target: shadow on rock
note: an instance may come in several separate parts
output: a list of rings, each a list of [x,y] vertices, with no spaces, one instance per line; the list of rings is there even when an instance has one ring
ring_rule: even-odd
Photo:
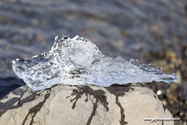
[[[114,100],[116,100],[116,104],[119,106],[120,110],[121,118],[120,123],[121,125],[125,125],[129,123],[125,121],[125,118],[124,109],[119,101],[119,96],[124,96],[127,91],[128,93],[131,89],[133,92],[134,88],[131,87],[131,84],[125,85],[121,85],[115,84],[109,87],[106,87],[106,88],[111,94],[115,95],[116,99]]]
[[[108,105],[107,98],[105,95],[105,92],[102,90],[93,90],[91,87],[87,86],[80,86],[82,87],[77,87],[77,89],[74,89],[72,94],[71,95],[71,96],[75,96],[75,98],[71,99],[70,102],[74,102],[72,106],[72,109],[75,109],[77,101],[85,94],[86,98],[85,101],[86,103],[88,101],[88,97],[91,96],[92,96],[96,99],[93,105],[93,109],[91,114],[87,122],[87,125],[91,125],[90,124],[93,118],[94,117],[99,104],[103,105],[105,107],[106,111],[109,111]],[[67,99],[69,97],[68,95]]]
[[[87,125],[90,125],[91,122],[96,113],[97,109],[99,104],[103,105],[105,107],[106,111],[110,111],[109,110],[107,99],[107,96],[105,96],[106,93],[102,90],[94,90],[89,86],[79,86],[81,87],[77,87],[77,89],[74,89],[71,95],[72,96],[76,96],[74,98],[69,101],[72,102],[73,102],[72,109],[74,109],[76,108],[76,104],[79,99],[84,95],[86,96],[85,102],[87,102],[89,96],[93,96],[96,99],[93,105],[93,109],[91,114],[87,122]],[[120,124],[123,125],[127,124],[128,122],[125,121],[125,117],[124,110],[120,102],[119,101],[119,96],[124,96],[127,91],[128,93],[131,89],[132,91],[135,89],[130,86],[131,84],[123,86],[117,85],[113,85],[109,87],[106,87],[107,90],[116,97],[116,103],[119,107],[120,109],[121,117]],[[69,98],[70,96],[69,96],[65,98]]]

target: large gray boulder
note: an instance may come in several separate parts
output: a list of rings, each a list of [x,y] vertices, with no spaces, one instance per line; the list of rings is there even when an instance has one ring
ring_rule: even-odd
[[[3,125],[127,125],[151,125],[174,125],[173,121],[145,121],[144,118],[173,118],[170,112],[166,109],[156,95],[149,89],[144,87],[131,86],[114,86],[105,88],[97,86],[74,86],[59,84],[49,89],[41,91],[35,92],[26,86],[21,87],[9,93],[4,99],[0,100],[0,124]]]

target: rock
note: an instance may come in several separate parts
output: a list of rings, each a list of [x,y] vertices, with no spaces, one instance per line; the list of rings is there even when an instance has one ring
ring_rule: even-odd
[[[148,124],[157,125],[170,125],[174,124],[173,121],[158,121],[154,122],[148,121],[144,121],[144,118],[173,118],[170,112],[166,109],[158,98],[150,89],[144,87],[132,86],[134,85],[126,86],[111,86],[106,88],[97,86],[72,86],[61,84],[57,85],[52,87],[52,88],[41,91],[35,92],[26,86],[21,87],[9,93],[4,99],[0,100],[0,123],[3,125],[86,125],[123,125],[127,124],[132,125],[150,125]]]
[[[170,59],[171,60],[176,58],[177,56],[175,52],[173,51],[166,51],[166,58]]]
[[[156,65],[160,67],[162,67],[163,71],[169,72],[170,70],[168,64],[166,60],[158,60],[156,61],[152,61],[151,63]]]

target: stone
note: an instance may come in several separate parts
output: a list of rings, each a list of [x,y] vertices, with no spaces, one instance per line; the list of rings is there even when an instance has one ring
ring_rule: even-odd
[[[138,125],[164,125],[172,125],[175,123],[172,121],[144,121],[144,118],[174,118],[171,114],[163,105],[156,95],[150,89],[132,84],[124,86],[115,85],[108,87],[103,87],[91,85],[81,86],[74,86],[62,84],[59,84],[48,89],[40,91],[32,91],[28,86],[23,86],[11,92],[5,97],[0,101],[0,123],[3,125]]]

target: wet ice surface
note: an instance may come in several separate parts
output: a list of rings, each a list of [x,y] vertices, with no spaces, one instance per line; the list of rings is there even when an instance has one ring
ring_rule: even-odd
[[[50,51],[35,56],[31,58],[25,59],[17,59],[12,61],[12,66],[14,71],[18,77],[23,79],[28,86],[32,89],[36,91],[45,89],[49,88],[53,85],[63,83],[61,84],[79,85],[92,84],[101,86],[106,87],[115,84],[138,83],[156,81],[163,81],[169,83],[178,80],[178,77],[174,74],[169,74],[162,72],[161,68],[156,66],[153,64],[143,64],[139,62],[135,59],[132,59],[129,61],[124,60],[122,57],[113,58],[105,55],[100,51],[96,45],[92,43],[89,39],[77,36],[71,39],[67,36],[63,35],[55,37],[55,42]]]

